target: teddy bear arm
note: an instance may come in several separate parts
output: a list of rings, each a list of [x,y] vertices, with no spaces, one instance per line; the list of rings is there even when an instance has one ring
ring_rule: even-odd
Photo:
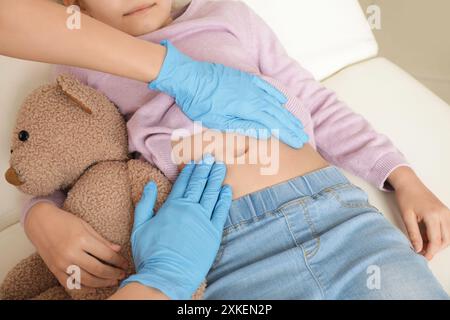
[[[64,209],[79,217],[85,221],[98,233],[107,240],[116,244],[123,245],[129,242],[129,233],[130,233],[133,208],[130,197],[130,190],[126,162],[118,161],[102,162],[90,168],[76,183],[68,193],[67,197],[64,203]]]
[[[143,190],[146,184],[151,181],[155,182],[158,188],[158,197],[155,206],[154,210],[158,210],[161,205],[163,204],[170,192],[172,186],[169,180],[163,175],[161,171],[147,162],[140,160],[134,159],[127,162],[128,168],[131,191],[131,197],[134,208],[141,198]]]

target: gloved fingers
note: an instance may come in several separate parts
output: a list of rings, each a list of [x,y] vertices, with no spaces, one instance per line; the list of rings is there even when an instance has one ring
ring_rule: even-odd
[[[262,109],[261,112],[265,112],[271,116],[271,118],[277,119],[279,124],[281,124],[281,127],[277,128],[279,131],[284,130],[289,130],[295,136],[302,141],[302,144],[308,141],[307,136],[305,140],[304,128],[303,125],[299,119],[298,119],[285,108],[274,108],[269,106]]]
[[[263,79],[257,76],[254,76],[253,80],[256,85],[266,93],[275,98],[279,103],[279,104],[284,105],[287,101],[287,99],[285,95],[272,85]]]
[[[292,134],[292,131],[289,130],[285,128],[281,128],[280,130],[273,130],[273,136],[277,138],[279,140],[293,148],[298,149],[302,147],[303,147],[303,145],[309,141],[309,136],[302,130],[299,132]]]
[[[250,120],[238,119],[234,119],[229,122],[227,126],[228,128],[227,132],[232,132],[258,139],[265,140],[269,139],[271,136],[271,130],[262,124],[258,122]]]
[[[194,203],[199,203],[200,200],[205,188],[212,168],[214,163],[214,158],[210,155],[205,155],[203,159],[200,163],[196,164],[186,188],[186,190],[184,194],[184,198]]]
[[[225,178],[226,172],[226,166],[222,163],[215,163],[210,173],[209,178],[204,191],[201,197],[200,202],[201,206],[205,209],[208,219],[211,219],[211,216],[220,194],[223,182]]]
[[[302,147],[303,143],[300,132],[295,132],[287,128],[280,120],[276,118],[272,115],[263,111],[255,114],[254,117],[268,128],[271,128],[270,133],[273,134],[283,142],[293,147]],[[277,137],[277,132],[279,133]]]
[[[228,216],[232,201],[232,188],[228,185],[224,185],[221,189],[218,200],[215,206],[212,216],[211,222],[218,232],[222,233],[226,220]]]
[[[282,129],[273,132],[274,137],[292,148],[297,149],[299,149],[303,147],[304,143],[304,141],[306,138],[300,135],[301,136],[296,136],[291,134],[288,130]]]
[[[167,200],[172,199],[182,198],[184,195],[188,184],[196,165],[193,161],[191,161],[185,166],[179,175],[175,182],[169,195]]]
[[[136,206],[135,211],[134,219],[133,232],[135,230],[144,223],[149,220],[153,217],[154,213],[153,209],[157,198],[157,185],[151,180],[144,188],[144,190],[140,200]]]
[[[305,128],[304,127],[301,121],[296,117],[287,109],[285,107],[279,108],[275,108],[271,106],[274,105],[273,99],[269,97],[267,97],[267,99],[269,103],[263,108],[261,110],[266,112],[266,113],[270,114],[278,119],[283,123],[285,123],[285,126],[289,128],[294,131],[301,131]]]
[[[309,137],[304,131],[303,126],[299,120],[293,116],[290,112],[285,109],[279,110],[262,111],[277,120],[281,126],[278,131],[273,132],[275,136],[285,143],[288,142],[287,144],[294,148],[298,148],[302,147],[305,143],[309,141]],[[295,125],[292,121],[298,122]],[[276,113],[276,116],[271,113]]]

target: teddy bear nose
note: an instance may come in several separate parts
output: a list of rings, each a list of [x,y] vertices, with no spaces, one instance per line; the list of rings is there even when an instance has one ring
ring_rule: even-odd
[[[16,171],[11,167],[6,171],[5,176],[5,180],[6,178],[7,182],[15,186],[19,186],[23,184],[23,183],[19,178]]]

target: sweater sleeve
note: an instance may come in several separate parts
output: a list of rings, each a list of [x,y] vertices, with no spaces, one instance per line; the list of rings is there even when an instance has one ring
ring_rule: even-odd
[[[258,63],[261,74],[281,83],[287,95],[294,95],[301,106],[294,107],[285,105],[294,115],[300,118],[300,114],[306,112],[310,114],[312,124],[312,131],[317,150],[327,161],[352,173],[364,179],[384,191],[389,191],[393,189],[387,182],[390,173],[400,166],[409,166],[404,156],[385,135],[376,132],[368,122],[362,116],[355,113],[344,103],[338,99],[336,93],[320,84],[308,71],[301,67],[299,63],[289,56],[275,34],[263,20],[249,9],[251,27],[248,36],[248,41],[251,45],[250,49],[253,56]]]
[[[38,203],[46,202],[51,203],[60,208],[61,208],[63,204],[66,197],[66,194],[62,191],[58,190],[53,193],[53,194],[49,196],[35,197],[27,201],[22,208],[21,221],[22,227],[24,224],[27,216],[31,208]]]

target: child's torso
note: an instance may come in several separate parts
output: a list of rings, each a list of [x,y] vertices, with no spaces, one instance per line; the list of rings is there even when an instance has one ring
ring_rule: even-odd
[[[193,134],[197,132],[192,121],[186,117],[171,97],[148,89],[146,84],[113,75],[78,69],[70,69],[74,74],[87,84],[104,93],[117,105],[128,121],[130,152],[139,151],[145,159],[155,165],[172,180],[176,176],[179,166],[171,160],[172,145],[171,136],[175,129],[185,129]],[[198,8],[202,1],[194,0],[190,7],[171,25],[140,38],[157,43],[164,39],[168,39],[180,50],[194,59],[204,61],[219,63],[251,73],[261,74],[256,57],[252,56],[242,32],[235,30],[232,15],[215,15],[214,6]],[[244,164],[229,163],[226,183],[230,184],[233,188],[235,198],[290,179],[326,166],[325,160],[309,145],[299,150],[294,150],[279,142],[278,151],[269,157],[261,148],[250,144],[246,152],[250,154],[257,152],[260,156]],[[272,165],[278,167],[273,174],[261,169]],[[195,154],[208,152],[206,148],[196,152]],[[215,154],[220,159],[223,155]],[[191,14],[195,9],[195,17]]]

